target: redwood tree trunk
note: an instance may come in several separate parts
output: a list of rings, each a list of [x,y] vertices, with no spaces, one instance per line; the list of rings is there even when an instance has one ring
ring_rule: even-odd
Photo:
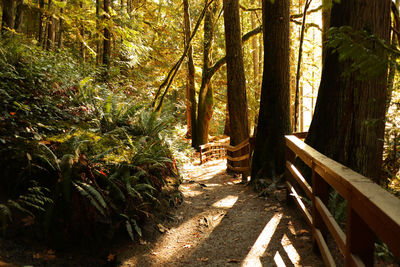
[[[354,72],[347,76],[341,75],[351,62],[342,62],[338,60],[339,54],[328,48],[326,52],[326,56],[314,115],[306,141],[310,145],[322,153],[372,179],[376,182],[380,182],[383,145],[386,95],[387,91],[386,80],[387,73],[380,74],[380,76],[361,80],[358,73]],[[383,40],[389,41],[390,17],[390,0],[371,0],[367,1],[355,0],[343,0],[339,3],[333,2],[330,27],[351,26],[355,31],[365,30]],[[383,53],[372,43],[370,48],[375,47],[377,54]]]
[[[187,69],[188,67],[187,76],[186,92],[186,96],[187,128],[187,132],[186,136],[191,138],[192,134],[196,132],[193,128],[196,124],[196,110],[195,87],[195,67],[194,67],[192,46],[189,44],[190,46],[187,53]],[[185,39],[185,46],[187,45],[191,35],[191,30],[189,10],[189,5],[188,0],[183,0],[184,10],[184,17]]]
[[[227,88],[230,131],[230,144],[234,146],[249,138],[247,101],[246,92],[246,84],[244,68],[242,47],[241,38],[241,31],[239,9],[239,5],[238,0],[223,0],[225,35],[226,52],[227,74]],[[244,161],[238,166],[245,167],[249,167],[249,161]],[[248,172],[244,173],[242,178],[247,180]],[[233,166],[233,163],[227,162]]]
[[[264,50],[264,64],[259,115],[251,173],[252,183],[257,179],[264,178],[274,179],[278,176],[284,173],[285,165],[285,146],[284,135],[290,133],[289,84],[289,0],[274,1],[273,3],[269,0],[263,0],[262,9],[263,16]]]
[[[3,12],[2,17],[2,28],[1,32],[4,33],[5,29],[6,28],[13,29],[14,27],[14,9],[15,5],[14,0],[3,0],[2,11]]]

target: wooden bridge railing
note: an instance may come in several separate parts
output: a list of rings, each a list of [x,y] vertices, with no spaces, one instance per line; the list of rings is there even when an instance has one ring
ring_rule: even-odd
[[[336,266],[325,240],[327,231],[330,233],[344,257],[346,266],[373,266],[374,260],[374,244],[377,237],[386,244],[395,257],[400,258],[400,200],[367,178],[325,156],[303,142],[293,134],[286,137],[287,160],[286,165],[286,173],[288,190],[312,228],[313,244],[318,247],[326,266]],[[346,222],[346,231],[344,232],[334,218],[327,207],[329,185],[335,190],[347,201]],[[308,184],[304,177],[294,165],[296,156],[312,169],[312,185]],[[312,208],[307,208],[299,194],[298,185],[307,197],[312,200]]]
[[[235,167],[228,163],[230,162],[238,162],[246,160],[249,160],[252,151],[252,147],[250,144],[250,139],[247,139],[235,146],[229,145],[229,137],[216,143],[208,143],[200,146],[200,164],[208,161],[212,159],[225,158],[228,160],[227,168],[232,171],[237,172],[249,171],[249,166],[243,167]],[[238,156],[234,156],[228,155],[228,152],[232,152],[231,153],[247,149],[246,153],[242,155]]]

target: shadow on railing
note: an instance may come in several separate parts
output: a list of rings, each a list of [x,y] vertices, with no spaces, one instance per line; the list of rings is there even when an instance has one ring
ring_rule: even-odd
[[[297,137],[304,138],[305,134],[295,134],[299,137],[292,135],[286,136],[286,172],[288,191],[312,228],[314,248],[318,247],[326,266],[336,266],[326,242],[327,231],[329,231],[344,257],[346,266],[373,266],[374,260],[374,244],[377,237],[386,244],[395,257],[400,258],[400,200],[367,178],[325,156],[303,142]],[[335,190],[347,201],[346,224],[346,232],[342,230],[327,207],[329,186]],[[308,184],[306,180],[294,164],[297,156],[312,170],[312,185]],[[312,202],[312,207],[308,209],[299,195],[299,187]]]

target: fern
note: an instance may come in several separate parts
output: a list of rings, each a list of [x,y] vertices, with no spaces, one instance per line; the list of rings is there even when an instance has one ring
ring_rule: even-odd
[[[88,184],[80,182],[73,182],[73,184],[80,194],[88,199],[93,206],[94,207],[103,215],[105,215],[105,210],[107,206],[106,203],[101,195],[95,188]]]

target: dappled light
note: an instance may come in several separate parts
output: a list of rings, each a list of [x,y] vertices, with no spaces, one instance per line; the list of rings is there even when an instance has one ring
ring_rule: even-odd
[[[250,267],[254,266],[255,267],[262,266],[260,258],[262,257],[266,250],[272,238],[275,233],[275,231],[279,224],[282,217],[282,213],[276,213],[270,221],[266,225],[254,244],[246,257],[243,262],[241,266],[246,267]]]
[[[219,208],[230,208],[235,204],[238,199],[238,196],[231,196],[232,195],[225,197],[225,198],[218,201],[211,205],[214,207]]]

